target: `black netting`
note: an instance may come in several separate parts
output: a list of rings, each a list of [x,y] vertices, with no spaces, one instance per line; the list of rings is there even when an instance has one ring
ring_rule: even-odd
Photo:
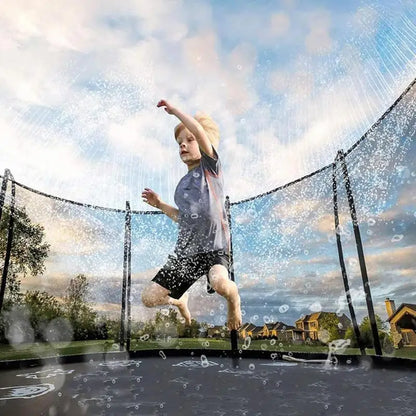
[[[325,352],[332,349],[353,354],[360,353],[352,328],[352,315],[348,304],[340,259],[345,262],[345,275],[363,343],[368,353],[374,353],[372,335],[368,324],[369,302],[374,309],[383,353],[413,358],[416,344],[415,256],[416,238],[416,151],[415,88],[414,84],[351,150],[345,154],[346,171],[341,156],[335,163],[293,183],[249,200],[232,203],[230,208],[232,232],[234,277],[240,292],[244,324],[239,333],[239,348],[278,351]],[[1,314],[0,331],[3,358],[39,355],[65,351],[66,354],[119,348],[122,307],[123,276],[131,279],[131,349],[199,348],[230,349],[230,335],[224,326],[227,320],[226,300],[215,294],[208,294],[205,276],[189,290],[189,306],[193,319],[192,327],[187,327],[173,306],[149,309],[142,305],[141,294],[174,249],[177,233],[177,225],[164,215],[141,212],[131,213],[131,271],[125,258],[126,212],[83,205],[44,195],[16,183],[16,197],[13,201],[10,180],[6,192],[2,194],[3,209],[0,225],[0,271],[4,274],[11,211],[14,202],[13,241]],[[361,261],[357,253],[357,230],[353,226],[346,187],[348,180],[351,188],[364,255]],[[336,180],[339,226],[335,226],[333,185]],[[370,288],[366,298],[362,277],[365,265]],[[342,241],[342,253],[337,246],[337,237]]]

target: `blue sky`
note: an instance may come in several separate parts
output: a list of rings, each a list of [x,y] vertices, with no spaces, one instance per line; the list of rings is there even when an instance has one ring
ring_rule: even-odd
[[[219,124],[222,136],[219,152],[224,164],[227,192],[233,202],[275,188],[332,162],[338,149],[350,147],[384,112],[414,78],[416,73],[416,7],[413,1],[350,1],[346,2],[293,0],[249,2],[219,1],[102,1],[44,3],[40,1],[6,0],[0,4],[0,54],[3,64],[0,69],[0,103],[5,110],[0,115],[0,170],[10,168],[16,180],[44,192],[81,202],[122,209],[128,199],[135,210],[149,209],[138,197],[145,185],[154,189],[171,204],[176,183],[187,172],[178,157],[172,133],[176,120],[154,106],[160,98],[166,98],[192,114],[199,110],[209,112]],[[68,244],[59,229],[59,221],[49,221],[33,206],[33,215],[44,221],[51,240],[56,245],[54,266],[50,266],[48,273],[68,277],[68,259],[58,264],[59,250],[68,250]],[[101,219],[98,228],[112,229],[86,245],[90,251],[121,234],[111,219]],[[63,219],[68,234],[86,242],[92,232],[86,221]],[[103,270],[92,265],[91,258],[86,264],[91,266],[98,282],[103,278]],[[107,268],[106,279],[118,275],[119,263]],[[160,256],[172,249],[170,236],[160,248]],[[154,268],[137,279],[148,279]],[[133,247],[138,257],[141,249]]]

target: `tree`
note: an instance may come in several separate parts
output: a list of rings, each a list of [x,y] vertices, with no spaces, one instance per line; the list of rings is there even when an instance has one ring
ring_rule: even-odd
[[[373,336],[371,327],[371,323],[369,317],[364,317],[359,327],[361,337],[363,344],[365,348],[374,348]],[[391,346],[391,341],[389,336],[387,332],[383,330],[384,324],[381,318],[377,314],[375,316],[376,323],[380,340],[380,342],[385,350],[389,350]],[[344,338],[351,340],[351,347],[358,347],[358,345],[354,332],[352,328],[348,328]]]
[[[45,269],[44,263],[48,255],[50,245],[44,241],[44,229],[41,225],[32,223],[26,212],[25,207],[14,210],[14,215],[13,238],[5,292],[5,300],[7,307],[22,301],[22,296],[20,293],[20,280],[18,280],[19,273],[25,277],[29,274],[34,276],[43,273]],[[0,272],[3,272],[7,244],[10,213],[10,208],[4,205],[0,225]],[[3,305],[4,298],[0,295],[0,312]]]
[[[45,338],[45,332],[49,323],[57,318],[61,318],[64,314],[61,306],[55,297],[46,292],[34,291],[28,291],[24,296],[24,302],[30,313],[30,321],[31,325],[34,330],[35,339]]]
[[[340,331],[338,326],[339,322],[339,319],[335,313],[324,313],[320,318],[319,322],[321,329],[328,331],[329,339],[328,337],[328,342],[335,340],[340,338]]]
[[[85,275],[81,274],[71,279],[69,285],[66,290],[66,294],[64,298],[64,307],[67,317],[73,328],[75,340],[80,340],[92,338],[96,336],[97,329],[95,326],[95,322],[97,315],[87,303],[88,288],[89,284]]]

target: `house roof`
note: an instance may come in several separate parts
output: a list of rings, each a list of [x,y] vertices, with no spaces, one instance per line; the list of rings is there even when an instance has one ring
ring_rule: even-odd
[[[254,329],[255,327],[256,329],[256,325],[255,325],[251,323],[245,323],[239,330],[240,333],[243,330],[250,331]]]
[[[416,304],[404,303],[402,303],[396,311],[389,317],[387,321],[390,321],[401,312],[401,310],[407,307],[410,309],[415,311],[416,313]]]
[[[315,313],[306,315],[303,317],[299,318],[296,322],[309,322],[307,321],[317,320],[322,313],[326,313],[324,312],[317,312]]]
[[[288,325],[282,322],[277,322],[274,327],[273,329],[279,330],[283,330],[292,329],[294,328],[294,326]]]
[[[215,331],[228,330],[225,326],[221,325],[223,326],[216,326],[209,328],[208,327],[208,331]]]
[[[339,320],[347,318],[345,319],[351,320],[344,314],[340,317],[334,312],[327,312],[323,311],[321,312],[317,312],[310,314],[304,316],[295,321],[295,323],[302,322],[308,322],[318,320],[322,317],[326,315],[335,315],[337,316]]]

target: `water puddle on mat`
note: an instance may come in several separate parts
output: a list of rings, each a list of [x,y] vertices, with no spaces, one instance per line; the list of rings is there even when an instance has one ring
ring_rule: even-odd
[[[0,388],[0,400],[21,399],[30,399],[38,397],[55,390],[55,385],[47,383],[42,384],[21,386],[12,386],[8,387]]]

